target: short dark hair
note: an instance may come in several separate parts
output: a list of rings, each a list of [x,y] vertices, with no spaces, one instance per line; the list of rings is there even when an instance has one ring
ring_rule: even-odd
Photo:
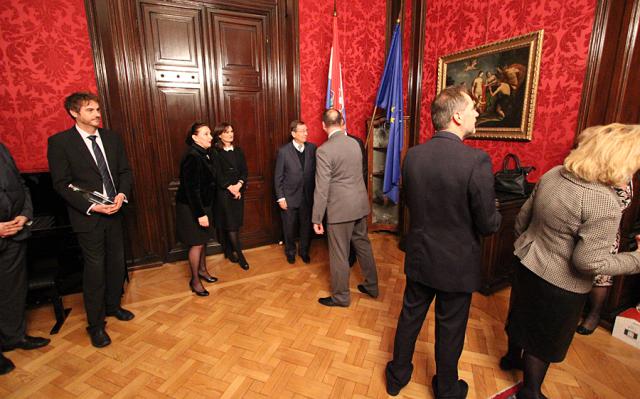
[[[194,139],[193,141],[192,135],[197,135],[198,130],[202,127],[207,126],[209,125],[203,122],[194,122],[189,129],[187,133],[187,135],[185,139],[185,144],[190,145],[194,144]]]
[[[214,140],[214,144],[215,148],[221,149],[223,146],[221,141],[219,137],[228,127],[232,127],[231,123],[225,122],[221,122],[215,126],[213,132]]]
[[[451,121],[451,119],[455,113],[463,110],[467,105],[467,100],[464,95],[470,96],[466,88],[460,85],[448,87],[441,91],[432,102],[431,107],[431,112],[432,122],[435,130],[438,131],[446,129]]]
[[[79,112],[82,106],[87,103],[91,101],[99,102],[98,96],[92,93],[88,92],[75,92],[65,98],[64,107],[68,114],[75,120],[75,119],[71,113],[72,109],[75,112]]]
[[[298,125],[305,125],[305,122],[301,120],[294,120],[290,123],[289,128],[290,128],[290,132],[294,132],[297,128]]]
[[[322,116],[322,120],[326,127],[342,126],[343,121],[343,117],[341,113],[337,110],[333,108],[328,108],[330,109],[325,110]]]

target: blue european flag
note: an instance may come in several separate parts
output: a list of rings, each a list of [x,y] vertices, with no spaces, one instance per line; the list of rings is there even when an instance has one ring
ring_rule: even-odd
[[[383,185],[383,193],[396,204],[399,199],[399,185],[401,173],[400,159],[403,146],[403,111],[402,70],[403,66],[402,59],[402,36],[400,30],[400,24],[396,23],[393,34],[390,48],[376,100],[376,106],[386,109],[386,120],[390,124],[389,137],[385,165]]]

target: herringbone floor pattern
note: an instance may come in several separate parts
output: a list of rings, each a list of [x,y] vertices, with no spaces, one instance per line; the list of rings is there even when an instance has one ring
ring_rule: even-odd
[[[274,245],[246,251],[252,269],[247,272],[217,256],[208,257],[209,270],[221,280],[208,286],[211,296],[203,298],[194,296],[188,289],[188,273],[184,262],[132,273],[124,304],[137,315],[133,321],[125,322],[109,319],[108,331],[113,340],[112,346],[98,350],[91,346],[85,331],[85,319],[81,295],[65,296],[65,305],[74,309],[61,331],[48,347],[34,351],[17,350],[6,354],[18,365],[15,371],[0,378],[0,397],[9,398],[385,398],[384,367],[391,355],[396,322],[401,307],[404,278],[402,271],[403,252],[398,251],[396,237],[382,233],[371,234],[379,272],[381,295],[375,300],[361,294],[354,288],[361,278],[357,265],[352,272],[352,305],[348,308],[326,308],[317,303],[317,297],[328,295],[329,284],[326,243],[319,240],[313,242],[312,264],[287,265],[281,247]],[[640,390],[640,351],[612,338],[607,331],[600,329],[590,337],[576,336],[566,362],[551,367],[543,391],[551,398],[635,398]],[[496,366],[506,344],[503,326],[508,304],[508,289],[488,297],[474,295],[464,352],[460,363],[461,375],[470,385],[469,398],[486,398],[521,378],[519,373],[503,372]],[[431,398],[430,379],[435,370],[433,355],[434,330],[431,312],[417,343],[412,381],[400,394],[407,398]],[[29,311],[29,333],[44,336],[53,323],[49,306]]]

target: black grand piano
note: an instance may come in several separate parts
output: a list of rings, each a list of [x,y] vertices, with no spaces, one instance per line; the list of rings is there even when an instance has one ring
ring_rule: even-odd
[[[61,296],[73,293],[81,292],[83,264],[80,249],[71,228],[65,204],[61,197],[53,189],[51,177],[47,171],[42,173],[27,173],[21,174],[31,193],[34,211],[33,223],[31,227],[32,235],[27,242],[28,284],[28,306],[34,306],[50,302],[53,306],[56,322],[50,333],[54,334],[58,332],[71,309],[64,309]]]

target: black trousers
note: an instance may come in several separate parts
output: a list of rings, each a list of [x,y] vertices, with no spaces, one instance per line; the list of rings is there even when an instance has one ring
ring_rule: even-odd
[[[387,384],[396,387],[402,387],[410,381],[413,369],[412,360],[416,341],[425,319],[430,305],[435,296],[435,317],[436,321],[435,336],[435,355],[438,390],[438,398],[457,397],[458,382],[458,363],[463,347],[471,300],[471,293],[453,293],[441,291],[412,280],[407,279],[403,302],[403,307],[398,321],[394,344],[394,351],[393,360],[388,363],[386,371]]]
[[[84,260],[83,287],[83,293],[84,303],[89,329],[104,328],[105,312],[117,310],[120,306],[126,269],[124,254],[123,232],[121,216],[113,217],[100,216],[100,221],[94,230],[89,232],[77,233],[78,242],[81,248]]]
[[[27,292],[27,275],[26,252],[26,243],[21,241],[17,242],[7,239],[2,239],[0,242],[0,346],[13,344],[19,341],[24,337],[26,329],[25,314],[25,307]]]
[[[285,211],[281,209],[281,215],[284,235],[285,251],[286,256],[290,257],[294,257],[296,253],[296,245],[295,240],[297,235],[299,238],[299,246],[298,253],[301,255],[308,255],[309,251],[311,230],[312,226],[311,219],[311,206],[303,199],[299,207],[295,208],[289,208]]]

